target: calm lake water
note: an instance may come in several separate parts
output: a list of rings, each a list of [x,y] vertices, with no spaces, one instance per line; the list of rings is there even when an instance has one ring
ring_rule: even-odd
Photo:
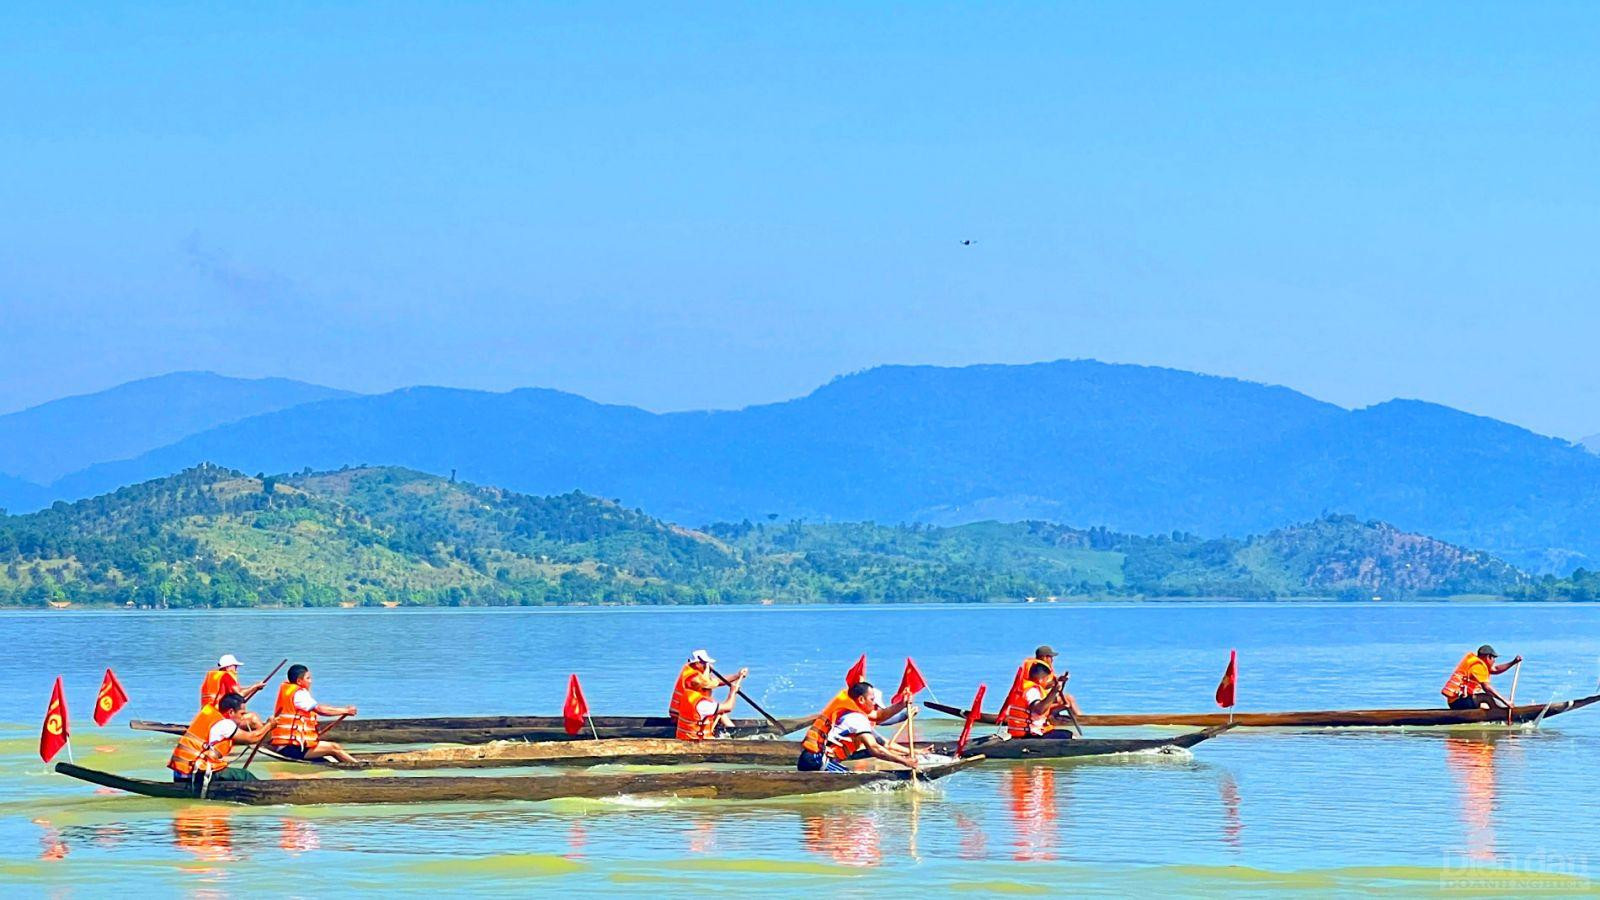
[[[685,653],[704,645],[729,669],[750,665],[752,694],[779,716],[811,712],[834,692],[859,652],[869,653],[869,677],[892,688],[906,655],[914,656],[940,700],[963,704],[981,679],[1002,692],[1017,661],[1041,641],[1061,649],[1080,703],[1098,711],[1206,710],[1230,648],[1240,650],[1240,709],[1438,705],[1438,689],[1461,654],[1485,641],[1528,659],[1516,695],[1526,703],[1591,693],[1600,674],[1600,606],[1482,604],[1450,605],[1151,604],[1074,606],[665,610],[4,613],[0,622],[0,880],[9,896],[200,895],[567,891],[602,893],[733,891],[819,896],[951,891],[1212,893],[1300,888],[1330,891],[1475,889],[1504,894],[1591,887],[1599,872],[1600,709],[1553,718],[1540,731],[1254,732],[1228,734],[1185,755],[1057,765],[997,764],[966,771],[923,792],[851,793],[760,803],[628,799],[472,806],[264,808],[188,805],[106,793],[48,772],[33,751],[52,678],[65,675],[79,763],[159,778],[172,739],[127,730],[128,718],[188,719],[204,669],[223,651],[239,655],[255,678],[286,656],[313,666],[319,700],[360,705],[364,716],[558,712],[568,674],[578,672],[596,714],[658,713]],[[105,666],[121,676],[132,702],[109,728],[96,729],[88,715]]]

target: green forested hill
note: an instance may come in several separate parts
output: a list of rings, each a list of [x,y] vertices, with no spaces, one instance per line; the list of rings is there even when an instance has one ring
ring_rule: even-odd
[[[0,517],[0,604],[36,606],[65,602],[179,606],[626,603],[1000,601],[1075,596],[1401,596],[1488,593],[1525,597],[1573,596],[1587,581],[1536,582],[1499,560],[1383,525],[1334,516],[1246,540],[1203,540],[1180,534],[1146,537],[1038,523],[980,523],[949,528],[794,522],[726,523],[691,531],[583,493],[538,498],[395,468],[363,468],[262,478],[209,465],[25,516]]]

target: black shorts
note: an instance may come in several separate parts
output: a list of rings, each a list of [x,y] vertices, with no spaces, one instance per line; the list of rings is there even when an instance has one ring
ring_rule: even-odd
[[[282,746],[274,746],[268,747],[272,752],[284,758],[296,760],[304,760],[307,748],[297,745],[284,745]]]
[[[1459,697],[1449,701],[1448,705],[1451,710],[1468,710],[1481,708],[1484,703],[1491,709],[1504,709],[1505,707],[1497,702],[1493,697],[1486,693],[1481,693],[1476,695]]]

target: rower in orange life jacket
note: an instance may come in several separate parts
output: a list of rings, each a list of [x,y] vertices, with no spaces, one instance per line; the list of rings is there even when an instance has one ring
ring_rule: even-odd
[[[318,716],[354,716],[358,709],[354,706],[340,707],[320,705],[311,695],[312,675],[303,663],[289,666],[284,684],[280,685],[271,724],[269,747],[275,753],[293,759],[311,760],[329,758],[348,763],[356,762],[338,743],[320,739]]]
[[[1519,664],[1522,660],[1520,654],[1504,665],[1496,665],[1497,654],[1492,646],[1484,644],[1475,652],[1466,654],[1458,664],[1441,691],[1450,709],[1488,709],[1495,707],[1503,709],[1509,707],[1510,703],[1489,685],[1491,675],[1500,674]]]
[[[1021,663],[1014,676],[1011,690],[1001,707],[1000,717],[1003,721],[1011,711],[1011,699],[1020,697],[1019,688],[1022,682],[1028,679],[1029,674],[1035,664],[1043,664],[1046,668],[1047,675],[1037,683],[1042,690],[1048,693],[1055,687],[1058,680],[1065,682],[1070,676],[1069,672],[1057,676],[1053,664],[1058,654],[1048,645],[1041,645],[1034,651],[1034,655]],[[1082,715],[1073,695],[1066,693],[1064,683],[1060,692],[1060,699],[1064,701],[1060,708],[1070,710],[1073,715]]]
[[[238,669],[241,664],[233,654],[225,654],[217,661],[217,667],[206,674],[200,690],[200,707],[217,706],[222,697],[230,693],[237,693],[245,703],[265,687],[265,681],[246,686],[240,686],[237,676]],[[263,722],[259,715],[241,709],[237,721],[246,728],[258,728]]]
[[[227,780],[255,780],[255,776],[243,769],[230,769],[228,758],[236,743],[256,743],[267,737],[270,731],[266,725],[249,728],[241,727],[239,714],[243,707],[243,700],[237,693],[230,693],[220,698],[217,705],[204,705],[177,742],[167,765],[174,773],[174,781]]]
[[[716,737],[720,726],[727,722],[737,699],[739,688],[749,672],[742,668],[729,682],[729,696],[719,704],[714,697],[714,691],[721,681],[706,672],[694,671],[682,685],[683,689],[677,703],[675,736],[680,740],[698,741]],[[708,670],[712,660],[706,655],[705,666]],[[699,655],[704,656],[704,651],[695,651]]]
[[[697,649],[690,654],[687,661],[678,674],[669,702],[668,717],[676,721],[681,700],[685,691],[691,682],[705,676],[716,678],[710,671],[715,662],[704,649]],[[714,682],[720,687],[720,681]],[[724,723],[731,726],[731,721]]]
[[[873,732],[874,724],[891,718],[906,705],[904,700],[885,708],[880,694],[867,681],[859,681],[835,696],[815,719],[802,742],[802,749],[797,760],[797,771],[845,772],[843,762],[862,750],[876,758],[914,768],[918,768],[918,762],[906,749],[883,741]]]
[[[1014,689],[1003,708],[1000,724],[1004,725],[1012,737],[1072,737],[1072,733],[1066,731],[1056,734],[1052,720],[1056,711],[1068,705],[1061,690],[1065,684],[1065,679],[1052,680],[1049,665],[1035,659],[1024,677]],[[1052,687],[1044,687],[1047,682]]]

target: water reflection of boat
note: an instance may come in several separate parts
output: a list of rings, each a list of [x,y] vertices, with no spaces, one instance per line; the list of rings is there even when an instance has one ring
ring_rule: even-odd
[[[802,833],[806,847],[813,852],[825,855],[840,865],[855,867],[871,867],[880,864],[883,855],[882,838],[876,818],[870,813],[858,811],[820,812],[807,814],[802,820]]]
[[[1024,767],[1014,767],[1005,772],[1004,781],[1007,798],[1007,805],[1014,827],[1013,859],[1020,861],[1042,861],[1055,859],[1059,815],[1057,795],[1056,770],[1051,766],[1035,765]]]
[[[312,822],[296,818],[288,817],[280,820],[280,836],[279,845],[281,849],[291,854],[310,852],[320,848],[320,836],[316,827]]]
[[[185,807],[176,811],[173,820],[174,841],[176,846],[207,862],[220,862],[232,859],[231,810],[225,807],[207,805]]]
[[[1493,818],[1497,797],[1495,762],[1496,741],[1451,735],[1445,742],[1446,763],[1459,794],[1461,819],[1464,833],[1461,846],[1468,857],[1475,860],[1490,860],[1496,856],[1496,841]]]

